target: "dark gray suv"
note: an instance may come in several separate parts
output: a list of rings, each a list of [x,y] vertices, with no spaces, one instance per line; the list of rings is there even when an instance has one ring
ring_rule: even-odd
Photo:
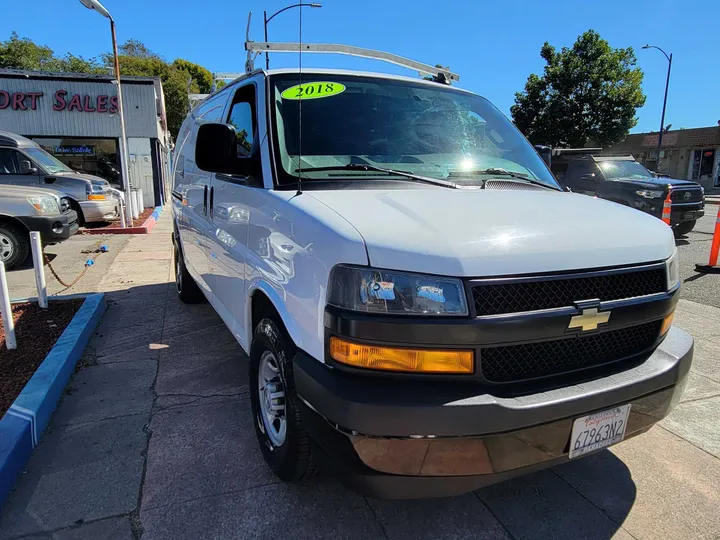
[[[635,160],[632,156],[615,156],[597,155],[598,149],[555,149],[553,153],[551,169],[560,183],[575,192],[595,196],[635,208],[658,218],[662,217],[663,203],[671,189],[671,224],[676,237],[686,234],[694,228],[697,220],[704,215],[704,190],[698,183],[690,181],[657,176]]]

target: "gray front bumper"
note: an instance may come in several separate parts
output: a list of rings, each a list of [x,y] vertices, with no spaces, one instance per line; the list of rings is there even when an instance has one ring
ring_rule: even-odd
[[[95,222],[110,221],[119,217],[117,200],[113,199],[108,199],[103,201],[80,201],[79,204],[82,210],[84,218],[86,222]]]
[[[527,395],[505,396],[478,393],[470,387],[419,381],[403,382],[377,377],[371,378],[340,372],[302,353],[296,355],[294,361],[295,386],[298,396],[313,409],[333,424],[349,432],[382,437],[408,437],[419,436],[456,437],[477,436],[522,429],[565,418],[583,415],[618,404],[630,402],[635,399],[678,384],[687,375],[692,361],[693,338],[684,331],[673,326],[658,348],[637,366],[602,378]]]
[[[693,338],[684,331],[672,327],[662,344],[641,364],[622,372],[588,382],[523,396],[462,395],[463,391],[454,390],[454,400],[442,386],[434,384],[409,390],[398,386],[397,381],[385,388],[381,380],[347,379],[347,373],[338,373],[299,352],[294,360],[296,390],[303,403],[301,411],[305,427],[326,459],[327,465],[343,483],[365,495],[382,498],[414,498],[458,495],[502,480],[567,461],[569,441],[574,418],[629,403],[631,407],[625,439],[641,434],[665,417],[680,400],[692,361]]]

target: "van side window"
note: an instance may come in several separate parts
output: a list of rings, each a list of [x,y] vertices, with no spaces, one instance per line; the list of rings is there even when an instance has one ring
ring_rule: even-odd
[[[216,122],[220,122],[227,97],[227,93],[223,93],[219,95],[208,99],[199,105],[195,114],[195,117],[204,121],[212,123]]]
[[[0,175],[7,174],[19,174],[19,158],[18,153],[16,150],[4,148],[0,148]]]
[[[254,131],[255,127],[253,109],[253,104],[250,100],[255,96],[253,94],[254,86],[249,86],[240,89],[236,95],[232,105],[227,123],[235,127],[236,131],[238,157],[245,157],[249,155],[251,150],[254,139]]]

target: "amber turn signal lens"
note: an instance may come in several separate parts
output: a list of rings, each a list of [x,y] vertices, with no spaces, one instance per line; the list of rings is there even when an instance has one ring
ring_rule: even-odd
[[[674,316],[674,312],[672,312],[666,316],[663,320],[663,323],[661,329],[660,335],[665,335],[670,328],[672,324]]]
[[[346,341],[336,337],[330,337],[330,354],[333,359],[344,364],[361,368],[402,372],[448,374],[473,374],[474,360],[472,351],[462,350],[426,350],[395,348],[358,344]]]
[[[88,200],[105,200],[105,195],[99,194],[90,194],[92,195],[88,195]]]

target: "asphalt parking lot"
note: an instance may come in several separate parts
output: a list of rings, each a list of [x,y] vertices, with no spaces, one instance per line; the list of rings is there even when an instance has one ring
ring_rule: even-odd
[[[680,259],[680,269],[683,286],[681,293],[682,298],[708,305],[720,307],[720,275],[700,274],[695,271],[695,263],[707,264],[709,256],[718,208],[717,205],[707,204],[705,209],[707,214],[700,219],[693,230],[687,235],[676,240]]]
[[[696,356],[682,403],[667,419],[647,433],[586,458],[454,498],[416,501],[380,501],[358,496],[324,476],[304,488],[280,483],[265,465],[257,445],[249,413],[247,358],[209,305],[181,305],[174,292],[167,212],[151,235],[129,238],[95,287],[108,292],[109,307],[23,477],[0,513],[0,539],[109,540],[164,540],[305,538],[310,539],[573,539],[720,539],[720,435],[717,428],[720,402],[720,309],[681,299],[676,315],[676,324],[696,337]],[[720,277],[708,275],[707,284]]]

